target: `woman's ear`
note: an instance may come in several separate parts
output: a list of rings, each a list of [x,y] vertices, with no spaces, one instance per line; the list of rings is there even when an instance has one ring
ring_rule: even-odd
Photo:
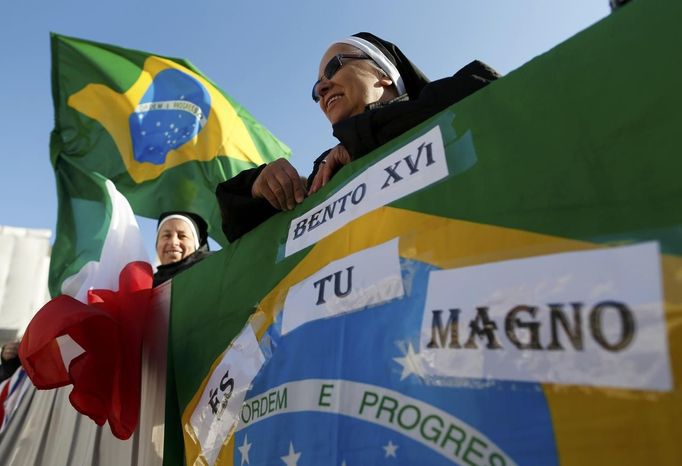
[[[383,87],[389,87],[393,85],[394,84],[391,78],[385,75],[379,79],[379,81]]]

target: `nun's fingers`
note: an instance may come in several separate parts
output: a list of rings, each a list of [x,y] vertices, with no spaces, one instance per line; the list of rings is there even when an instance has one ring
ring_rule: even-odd
[[[350,163],[351,159],[350,155],[343,145],[340,144],[329,151],[329,153],[321,163],[319,168],[309,190],[309,194],[315,193],[326,184],[343,165]]]
[[[280,203],[285,210],[292,210],[295,206],[303,201],[305,196],[305,187],[301,180],[301,178],[297,172],[289,162],[285,161],[287,163],[282,163],[275,172],[273,170],[273,176],[268,179],[270,187],[277,197]]]
[[[281,211],[287,210],[286,205],[282,204],[280,190],[276,186],[273,191],[273,188],[269,186],[264,189],[265,197],[272,206]]]
[[[256,185],[254,182],[254,188],[252,191],[255,198],[262,198],[269,202],[273,207],[279,210],[284,210],[281,205],[277,196],[272,190],[269,185],[266,179],[264,177],[259,185],[256,191]]]
[[[273,175],[273,166],[281,159],[279,159],[267,165],[260,173],[253,184],[251,192],[253,198],[261,198],[266,200],[275,208],[279,210],[283,210],[278,198],[270,187],[271,183],[270,179]]]
[[[281,158],[273,162],[264,168],[254,183],[252,190],[253,197],[265,198],[274,207],[280,210],[290,210],[294,208],[296,204],[302,202],[305,196],[305,188],[300,177],[296,171],[286,159]]]
[[[321,162],[310,189],[308,194],[312,194],[316,192],[328,182],[331,177],[331,164],[326,159]]]

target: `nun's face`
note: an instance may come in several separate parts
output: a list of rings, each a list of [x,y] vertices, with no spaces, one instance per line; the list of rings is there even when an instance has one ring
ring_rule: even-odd
[[[396,95],[392,87],[392,81],[378,70],[366,59],[359,59],[345,58],[342,65],[335,74],[328,79],[324,75],[325,67],[335,55],[339,54],[365,57],[361,51],[348,44],[334,44],[327,51],[321,59],[318,75],[321,79],[317,86],[317,91],[320,97],[319,104],[322,111],[332,124],[347,118],[364,112],[366,106],[374,102],[388,100]]]
[[[162,265],[166,265],[172,263],[180,261],[195,251],[195,241],[194,236],[190,227],[186,222],[180,219],[172,219],[163,223],[161,229],[158,233],[156,244],[156,251]]]

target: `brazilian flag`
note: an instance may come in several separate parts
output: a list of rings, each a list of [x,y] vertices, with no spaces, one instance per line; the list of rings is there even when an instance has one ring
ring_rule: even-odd
[[[56,124],[50,142],[51,160],[56,175],[59,200],[59,216],[50,272],[50,288],[53,295],[59,294],[62,282],[82,268],[87,262],[99,260],[111,215],[110,202],[104,184],[109,179],[129,202],[135,214],[153,218],[168,210],[184,210],[196,212],[207,220],[211,236],[222,245],[226,242],[220,230],[220,216],[214,195],[215,187],[240,171],[290,154],[290,150],[261,125],[243,108],[187,61],[59,35],[52,34],[52,82]]]
[[[682,161],[679,131],[682,94],[679,90],[682,4],[676,0],[634,1],[578,35],[341,170],[327,186],[290,212],[283,212],[173,281],[164,464],[411,465],[681,465],[679,440],[682,433]]]

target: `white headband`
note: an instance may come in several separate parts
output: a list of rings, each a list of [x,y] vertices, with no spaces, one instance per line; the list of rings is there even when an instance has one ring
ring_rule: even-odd
[[[399,72],[393,63],[372,43],[364,39],[357,37],[349,37],[336,42],[334,43],[340,43],[347,44],[357,48],[369,56],[388,76],[393,82],[397,89],[399,95],[406,93],[406,89],[404,85],[403,80]]]
[[[158,234],[162,227],[164,223],[170,220],[175,219],[181,220],[188,224],[190,228],[194,238],[195,250],[199,250],[199,239],[195,225],[193,221],[189,218],[185,216],[177,214],[173,214],[163,218],[159,224],[157,231],[157,241],[158,239]]]

